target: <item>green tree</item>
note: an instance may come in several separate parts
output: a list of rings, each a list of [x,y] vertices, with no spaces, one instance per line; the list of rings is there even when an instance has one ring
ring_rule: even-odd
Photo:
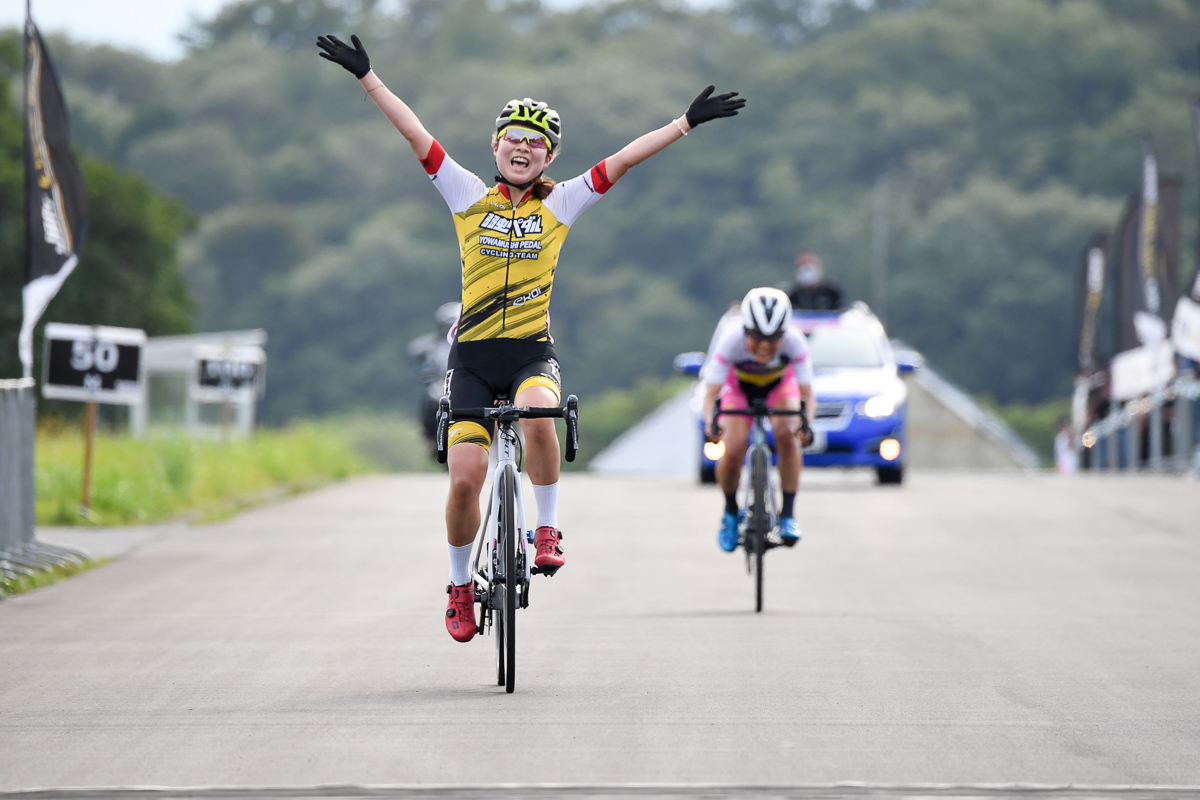
[[[551,325],[570,390],[588,395],[664,374],[675,352],[705,346],[719,312],[753,285],[786,282],[797,250],[815,248],[852,298],[866,297],[870,283],[872,194],[882,178],[890,188],[890,331],[923,349],[930,362],[972,391],[1037,403],[1063,390],[1070,373],[1071,280],[1079,252],[1094,228],[1109,225],[1138,179],[1137,135],[1152,130],[1164,172],[1195,174],[1195,144],[1186,102],[1197,86],[1194,31],[1200,28],[1200,5],[1172,0],[740,0],[728,10],[693,11],[673,0],[622,0],[560,13],[523,0],[409,0],[399,3],[243,0],[200,24],[187,57],[165,66],[107,49],[56,43],[81,143],[177,196],[202,217],[183,247],[183,268],[200,301],[199,324],[208,329],[263,325],[271,336],[271,386],[264,411],[274,420],[361,405],[387,407],[420,392],[403,343],[431,327],[434,308],[457,295],[458,255],[446,210],[404,142],[344,72],[319,59],[306,37],[325,30],[361,36],[381,77],[411,106],[454,158],[487,181],[494,171],[486,136],[498,109],[514,95],[546,98],[563,114],[565,145],[549,173],[558,180],[580,174],[642,132],[663,124],[709,82],[741,91],[751,102],[736,120],[713,123],[634,170],[572,229],[558,268]],[[1195,194],[1185,190],[1185,237],[1195,235]]]
[[[87,155],[78,154],[89,194],[89,219],[79,264],[46,310],[36,331],[38,341],[46,321],[112,325],[145,329],[150,336],[186,332],[193,329],[194,304],[179,267],[178,243],[192,222],[181,204],[158,193],[146,180]],[[0,377],[18,377],[21,371],[16,344],[22,316],[21,290],[24,280],[24,221],[23,148],[21,114],[7,102],[0,104]],[[12,54],[15,42],[11,36],[3,42],[6,72],[0,76],[0,98],[12,98],[11,83],[18,64]]]

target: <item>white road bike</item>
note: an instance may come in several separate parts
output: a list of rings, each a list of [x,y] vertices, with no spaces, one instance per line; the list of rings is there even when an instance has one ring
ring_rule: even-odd
[[[564,418],[567,426],[566,461],[574,461],[578,448],[578,399],[571,394],[563,408],[518,407],[508,404],[507,397],[498,397],[496,407],[450,409],[448,397],[441,398],[437,436],[438,462],[446,462],[449,423],[462,420],[493,421],[496,426],[492,447],[495,455],[488,506],[475,542],[472,565],[476,602],[481,606],[478,620],[479,633],[495,631],[497,660],[497,685],[504,685],[508,694],[515,690],[516,658],[516,610],[528,607],[530,579],[533,574],[553,575],[557,567],[540,568],[533,565],[529,554],[533,532],[525,526],[520,475],[522,444],[516,424],[521,418]]]

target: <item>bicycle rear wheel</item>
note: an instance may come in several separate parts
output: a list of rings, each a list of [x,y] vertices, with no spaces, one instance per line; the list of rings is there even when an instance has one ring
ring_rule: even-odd
[[[753,565],[755,585],[755,611],[761,613],[763,606],[763,561],[769,522],[769,515],[767,507],[769,472],[768,454],[765,447],[757,447],[753,451],[751,461],[752,506],[749,533],[750,554]]]
[[[496,644],[497,678],[497,685],[502,686],[506,685],[505,632],[503,616],[499,609],[504,603],[498,598],[502,598],[503,588],[498,588],[493,600],[500,607],[494,607],[492,611],[494,620]]]
[[[518,530],[515,513],[517,476],[513,470],[505,469],[501,477],[502,482],[500,496],[501,503],[500,546],[504,567],[504,587],[501,614],[504,636],[502,657],[505,689],[508,694],[515,690],[516,643],[515,622],[517,588],[524,577],[517,574],[516,554]]]

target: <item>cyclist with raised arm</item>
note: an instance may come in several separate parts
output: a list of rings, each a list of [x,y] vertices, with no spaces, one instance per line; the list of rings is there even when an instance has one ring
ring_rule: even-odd
[[[508,102],[494,123],[492,148],[498,173],[491,187],[451,159],[410,108],[372,72],[368,54],[356,35],[348,45],[332,35],[317,37],[321,56],[347,69],[407,141],[450,208],[459,242],[462,267],[462,314],[449,358],[446,386],[452,409],[489,406],[498,395],[508,395],[517,406],[544,407],[557,405],[561,398],[559,367],[549,329],[548,309],[560,249],[570,226],[630,169],[689,133],[695,126],[713,119],[736,115],[745,102],[733,92],[714,96],[710,85],[693,101],[685,114],[638,138],[578,177],[557,184],[542,173],[561,152],[561,119],[547,104],[527,98]],[[472,545],[480,523],[479,496],[487,475],[491,425],[459,420],[450,427],[448,455],[450,486],[446,515],[451,581],[446,619],[447,631],[460,642],[475,636],[474,589],[469,567]],[[557,513],[560,450],[553,419],[525,419],[521,423],[525,438],[525,469],[532,482],[537,508],[535,565],[550,574],[564,563]]]
[[[804,334],[791,326],[792,306],[786,294],[777,288],[761,287],[750,290],[741,303],[741,325],[731,327],[719,340],[700,373],[706,388],[702,405],[708,441],[723,441],[726,449],[716,467],[716,478],[725,496],[725,506],[717,544],[728,553],[736,549],[739,541],[739,511],[736,494],[747,449],[750,423],[747,417],[722,414],[714,431],[712,424],[714,404],[719,397],[722,409],[749,409],[751,399],[765,399],[769,408],[797,410],[802,399],[810,416],[815,413],[816,404],[812,386],[813,375]],[[801,445],[811,442],[811,433],[790,417],[771,418],[777,452],[782,498],[779,520],[779,537],[786,546],[794,546],[801,536],[793,510],[802,467]]]

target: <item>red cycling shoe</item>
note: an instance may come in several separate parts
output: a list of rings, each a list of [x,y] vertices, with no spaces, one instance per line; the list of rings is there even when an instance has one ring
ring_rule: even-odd
[[[477,631],[474,609],[475,597],[474,584],[470,583],[462,586],[448,585],[447,590],[449,598],[446,614],[446,627],[451,636],[456,640],[462,642],[470,641],[475,635]]]
[[[536,549],[534,565],[542,570],[544,574],[551,575],[565,564],[565,557],[561,545],[562,533],[553,527],[543,526],[536,529],[534,542]]]

